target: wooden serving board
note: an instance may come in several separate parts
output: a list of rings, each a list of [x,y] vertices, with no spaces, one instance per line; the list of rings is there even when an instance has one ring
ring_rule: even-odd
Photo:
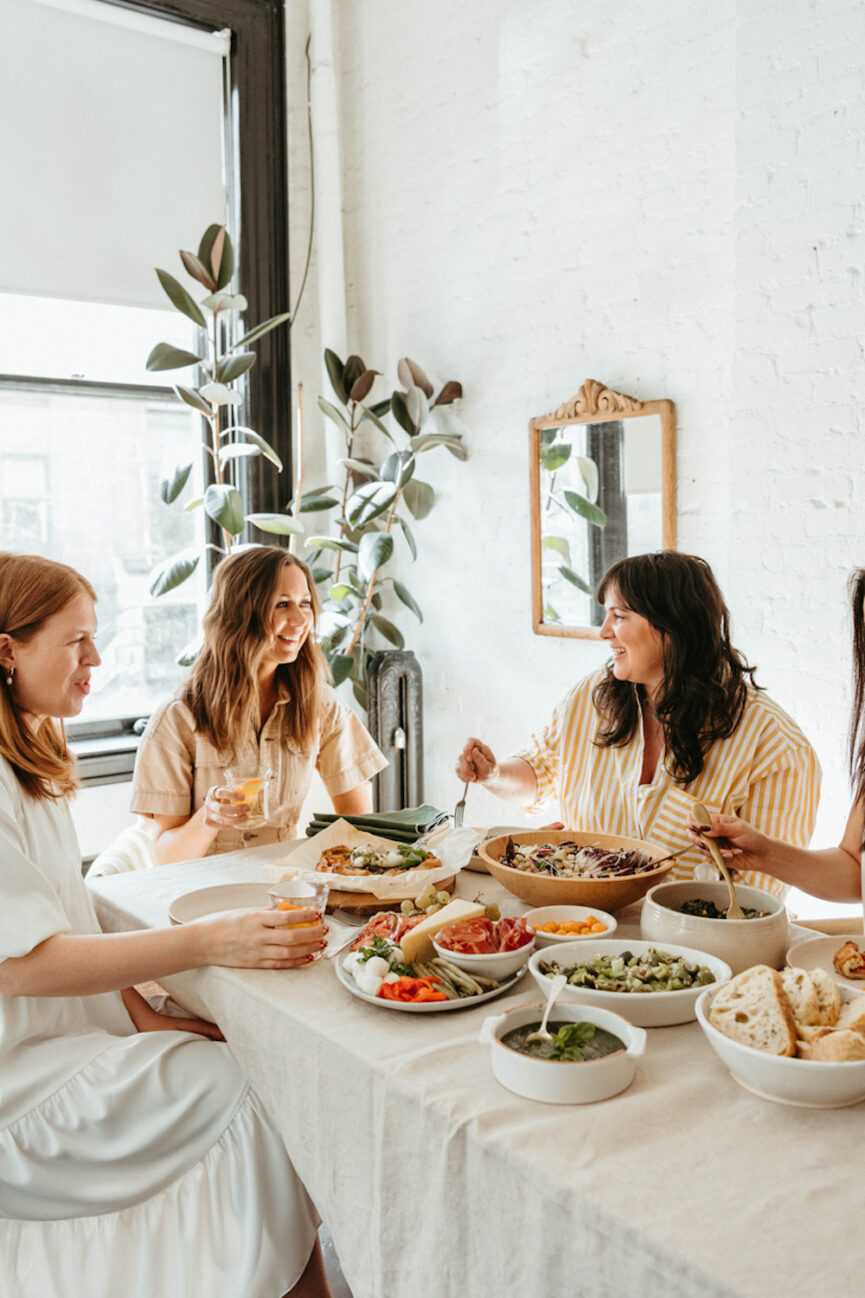
[[[387,899],[379,899],[369,892],[357,892],[333,890],[329,893],[327,911],[338,909],[357,914],[373,914],[379,911],[399,909],[403,900],[414,900],[420,890],[416,886],[412,891]],[[457,879],[455,875],[439,881],[435,885],[437,891],[451,891]]]

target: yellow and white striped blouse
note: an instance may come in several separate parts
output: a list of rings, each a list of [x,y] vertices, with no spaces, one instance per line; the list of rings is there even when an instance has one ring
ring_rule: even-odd
[[[599,748],[592,743],[600,723],[592,702],[593,689],[603,674],[601,670],[581,681],[559,704],[548,727],[533,736],[530,746],[516,755],[530,763],[537,777],[537,799],[527,810],[535,812],[558,797],[561,817],[567,827],[577,830],[627,836],[661,843],[674,851],[688,843],[686,827],[690,807],[699,800],[711,811],[739,815],[764,833],[803,847],[807,845],[814,827],[822,774],[815,754],[800,728],[770,697],[749,687],[747,703],[739,725],[730,737],[716,741],[706,755],[703,770],[686,788],[676,784],[664,768],[663,757],[651,784],[639,784],[644,754],[642,728],[622,747]],[[693,869],[703,858],[695,846],[676,861],[668,878],[693,878]],[[788,887],[765,873],[742,873],[741,880],[784,897]]]

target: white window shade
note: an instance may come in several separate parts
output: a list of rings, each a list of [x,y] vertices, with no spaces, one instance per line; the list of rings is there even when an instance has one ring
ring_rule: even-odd
[[[228,33],[210,34],[94,0],[0,0],[0,291],[128,305],[165,307],[167,301],[152,268],[159,266],[184,279],[177,253],[180,246],[194,250],[207,225],[225,220],[226,208],[223,150],[223,92]]]

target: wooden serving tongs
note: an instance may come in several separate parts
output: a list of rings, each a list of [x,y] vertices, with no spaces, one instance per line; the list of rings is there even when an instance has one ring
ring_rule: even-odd
[[[704,805],[696,801],[691,810],[692,818],[703,840],[729,888],[731,903],[725,913],[727,919],[745,919],[744,913],[737,901],[732,880],[727,866],[716,841],[713,837],[707,836],[706,831],[711,830],[711,819]]]

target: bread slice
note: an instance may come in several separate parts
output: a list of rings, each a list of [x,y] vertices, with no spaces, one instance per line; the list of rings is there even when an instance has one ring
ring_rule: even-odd
[[[820,1007],[820,1021],[829,1026],[834,1026],[838,1021],[841,1008],[840,991],[837,984],[830,974],[821,968],[816,968],[809,973],[815,990]]]
[[[810,1043],[810,1058],[815,1061],[834,1062],[865,1060],[865,1038],[857,1032],[846,1029],[835,1029],[827,1028]]]
[[[796,1026],[789,1000],[785,994],[780,974],[766,965],[758,965],[742,972],[718,990],[711,1003],[708,1016],[711,1025],[737,1043],[780,1056],[792,1056],[796,1053],[797,1039]]]
[[[865,994],[856,996],[853,1000],[842,1005],[837,1022],[837,1027],[841,1029],[848,1029],[859,1033],[865,1036]]]
[[[798,968],[786,968],[781,971],[781,978],[784,990],[789,1000],[796,1023],[800,1026],[818,1025],[825,1022],[822,1013],[815,984],[807,972]]]

